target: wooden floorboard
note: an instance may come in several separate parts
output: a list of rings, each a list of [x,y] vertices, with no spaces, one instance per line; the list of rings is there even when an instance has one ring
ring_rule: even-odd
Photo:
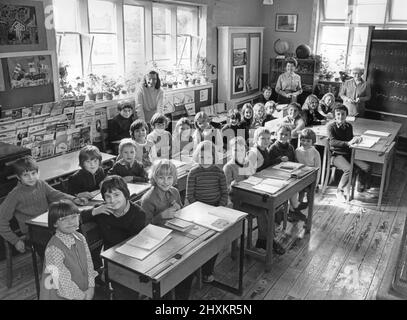
[[[227,299],[245,300],[262,299],[270,300],[275,299],[374,299],[383,276],[393,246],[402,233],[407,204],[407,180],[404,175],[407,170],[407,158],[398,156],[392,173],[389,189],[383,200],[382,208],[378,212],[374,203],[366,204],[354,199],[349,205],[338,205],[332,194],[333,188],[324,197],[316,196],[312,233],[301,239],[285,236],[288,246],[286,254],[274,257],[271,271],[266,274],[263,262],[254,258],[246,257],[244,265],[243,293],[241,297],[204,284],[200,288],[195,280],[190,299],[222,300]],[[0,261],[0,300],[35,299],[36,297],[31,258],[31,254],[27,253],[13,257],[14,271],[13,288],[7,289],[5,285],[5,261]],[[226,246],[219,256],[215,271],[216,279],[236,287],[238,279],[238,260],[232,260],[230,256],[230,246]]]

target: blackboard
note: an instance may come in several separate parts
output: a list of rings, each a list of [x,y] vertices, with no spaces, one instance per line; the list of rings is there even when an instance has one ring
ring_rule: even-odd
[[[367,81],[370,83],[372,91],[371,99],[366,103],[366,107],[370,110],[389,113],[397,115],[407,115],[407,30],[375,30],[372,26],[369,30],[369,36],[366,56],[367,68]]]
[[[58,100],[55,81],[58,81],[57,71],[55,67],[55,54],[50,51],[40,51],[36,52],[30,52],[14,54],[10,54],[10,57],[5,57],[5,53],[0,55],[0,59],[2,74],[1,74],[3,87],[0,91],[0,104],[3,110],[5,110],[26,107],[34,104],[54,101]],[[8,60],[16,57],[20,57],[41,55],[47,58],[51,62],[49,66],[49,72],[51,79],[50,83],[35,86],[16,88],[12,88]]]

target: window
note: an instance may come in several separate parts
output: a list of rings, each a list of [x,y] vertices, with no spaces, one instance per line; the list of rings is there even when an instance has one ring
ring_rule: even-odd
[[[146,63],[153,60],[159,67],[172,68],[177,65],[187,69],[194,69],[199,49],[201,56],[205,51],[205,34],[199,32],[199,25],[203,23],[205,17],[200,18],[200,7],[191,5],[178,5],[174,2],[168,3],[154,3],[150,1],[136,0],[53,0],[56,32],[58,61],[64,65],[68,65],[68,75],[69,79],[94,73],[100,76],[104,75],[115,77],[125,75],[134,75],[145,67]]]
[[[320,0],[320,6],[319,25],[317,29],[318,34],[317,51],[328,64],[330,71],[339,72],[355,66],[364,66],[368,32],[368,26],[374,25],[378,28],[407,28],[407,1],[403,0]]]

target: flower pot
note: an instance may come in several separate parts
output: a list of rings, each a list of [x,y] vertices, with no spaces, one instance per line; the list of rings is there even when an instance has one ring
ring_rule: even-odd
[[[196,79],[192,79],[191,81],[192,85],[195,85],[196,81]]]
[[[103,95],[103,100],[112,100],[113,98],[113,96],[111,92],[104,92]]]
[[[94,93],[88,93],[87,95],[89,100],[96,101],[96,94]]]
[[[168,88],[171,89],[172,89],[173,85],[174,84],[168,84]]]
[[[103,93],[102,92],[98,92],[97,94],[96,92],[96,100],[98,101],[103,100]]]
[[[184,80],[185,86],[188,86],[189,82],[189,80]]]

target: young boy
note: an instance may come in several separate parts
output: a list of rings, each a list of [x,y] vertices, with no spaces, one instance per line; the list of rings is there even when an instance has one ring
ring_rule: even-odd
[[[150,121],[152,131],[147,137],[147,142],[154,146],[151,149],[155,150],[155,154],[150,154],[150,159],[153,161],[159,159],[170,159],[171,149],[171,144],[172,140],[171,133],[165,130],[168,126],[169,120],[166,116],[160,113],[155,113]]]
[[[272,92],[272,88],[269,86],[264,86],[262,89],[262,93],[263,93],[261,97],[259,102],[265,104],[269,101],[271,101]]]
[[[353,137],[353,126],[345,120],[348,114],[348,108],[341,104],[337,104],[333,110],[335,121],[328,124],[327,130],[331,154],[332,154],[332,162],[334,166],[343,171],[343,173],[338,186],[336,195],[338,200],[342,202],[346,201],[344,188],[347,186],[349,180],[350,170],[351,146],[361,142],[361,137]],[[365,161],[355,160],[354,162],[356,166],[362,170],[360,177],[360,182],[358,191],[361,192],[365,190],[365,184],[367,184],[370,177],[369,170],[370,172],[370,166]]]
[[[79,165],[81,169],[71,176],[68,181],[68,192],[73,195],[77,195],[79,197],[90,199],[94,196],[91,192],[98,190],[100,184],[105,177],[104,169],[101,166],[102,157],[99,149],[95,146],[91,145],[87,145],[80,150],[79,157]]]
[[[141,119],[137,119],[131,124],[130,129],[130,137],[134,140],[136,147],[136,160],[141,163],[142,163],[145,168],[151,167],[150,152],[152,144],[147,142],[148,126],[145,121]]]
[[[302,117],[300,113],[301,113],[301,105],[295,102],[293,102],[288,105],[288,114],[287,116],[283,118],[283,123],[287,124],[291,126],[291,139],[290,143],[292,144],[294,148],[297,148],[298,144],[298,135],[305,126],[305,122]]]
[[[27,234],[28,229],[24,222],[31,219],[47,211],[50,203],[63,199],[68,199],[73,201],[79,205],[83,205],[87,203],[86,199],[79,199],[75,197],[59,191],[49,186],[46,182],[39,179],[39,170],[36,161],[30,156],[26,156],[16,161],[13,165],[16,174],[19,181],[17,185],[7,196],[0,206],[0,235],[12,244],[20,252],[25,252],[25,247],[24,242],[10,229],[10,220],[15,216],[23,234]]]
[[[307,129],[303,129],[300,135],[300,147],[296,148],[295,154],[298,162],[310,167],[314,167],[319,168],[317,179],[318,184],[321,172],[321,158],[319,153],[314,146],[316,140],[316,136],[315,132],[311,129],[305,128]],[[309,201],[308,194],[309,196],[309,190],[305,190],[299,193],[299,199],[300,203],[297,209],[302,210],[307,208]],[[306,203],[302,201],[305,192],[307,192],[307,201]]]
[[[238,136],[238,131],[240,128],[241,115],[238,109],[233,109],[228,112],[229,119],[229,123],[227,124],[222,128],[223,144],[224,149],[226,150],[228,145],[228,141]],[[244,136],[244,130],[242,130],[241,135]]]
[[[131,125],[134,120],[133,111],[133,106],[129,103],[119,103],[117,107],[119,114],[115,116],[112,120],[108,122],[108,139],[116,155],[117,148],[117,144],[112,144],[113,141],[120,141],[121,139],[130,137],[129,129]]]
[[[294,147],[290,144],[291,134],[291,126],[287,124],[283,124],[278,127],[276,134],[277,134],[277,139],[271,146],[269,150],[271,159],[273,159],[273,164],[289,161],[296,161],[295,152]]]

